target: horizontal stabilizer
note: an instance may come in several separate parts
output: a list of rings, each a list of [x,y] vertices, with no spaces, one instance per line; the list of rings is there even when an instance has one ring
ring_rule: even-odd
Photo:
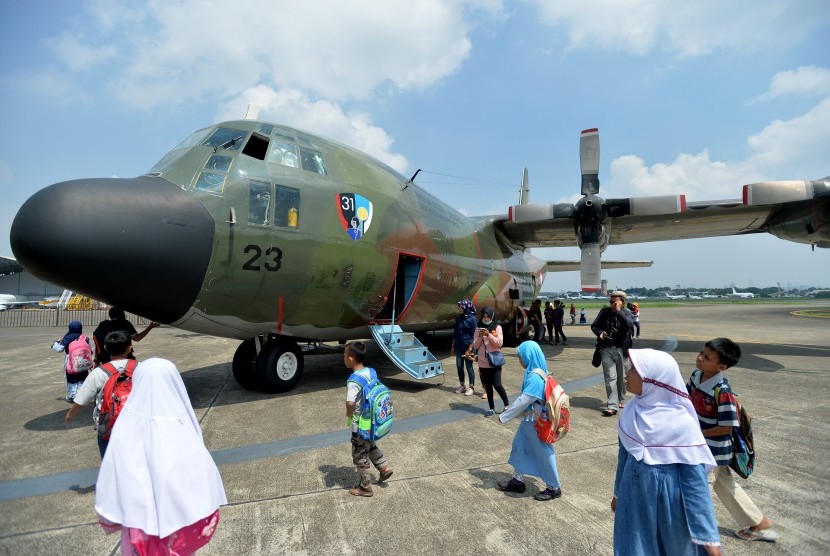
[[[544,272],[559,272],[576,271],[580,270],[580,261],[547,261]],[[601,269],[635,268],[642,267],[651,267],[654,261],[601,261]]]

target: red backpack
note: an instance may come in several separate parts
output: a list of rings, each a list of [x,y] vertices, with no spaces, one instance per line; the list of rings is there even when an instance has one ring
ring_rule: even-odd
[[[101,407],[99,412],[98,435],[103,441],[109,439],[115,422],[129,396],[132,386],[132,374],[137,365],[137,360],[128,360],[126,367],[123,372],[119,372],[112,363],[104,363],[101,367],[110,375],[103,388]]]
[[[561,386],[551,374],[545,375],[539,368],[533,371],[545,380],[545,403],[543,411],[537,417],[534,427],[540,440],[549,444],[557,442],[569,432],[570,422],[569,397]]]

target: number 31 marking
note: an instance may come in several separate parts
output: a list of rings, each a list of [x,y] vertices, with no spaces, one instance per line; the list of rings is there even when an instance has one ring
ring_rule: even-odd
[[[278,271],[281,267],[282,250],[277,247],[271,246],[265,250],[264,256],[265,260],[263,265],[266,271]],[[242,265],[243,270],[247,270],[260,271],[259,259],[263,257],[262,247],[252,244],[244,247],[244,252],[253,254],[249,260]]]

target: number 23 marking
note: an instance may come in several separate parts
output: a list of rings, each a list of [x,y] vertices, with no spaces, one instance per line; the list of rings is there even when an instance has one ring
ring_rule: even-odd
[[[264,256],[265,258],[264,267],[266,271],[278,271],[281,267],[282,250],[277,247],[271,246],[265,250]],[[262,248],[254,243],[243,248],[245,253],[253,253],[250,259],[242,265],[243,270],[260,271],[259,259],[263,257]]]

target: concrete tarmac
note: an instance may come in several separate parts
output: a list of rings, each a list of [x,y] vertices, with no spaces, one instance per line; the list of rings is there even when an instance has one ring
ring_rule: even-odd
[[[588,326],[565,326],[568,346],[543,345],[550,367],[571,396],[572,433],[555,446],[564,497],[550,502],[536,502],[531,496],[545,485],[531,478],[526,494],[506,494],[496,489],[496,482],[510,477],[511,467],[506,464],[517,421],[502,426],[496,418],[485,418],[486,401],[453,393],[459,385],[447,334],[436,334],[430,342],[445,368],[445,378],[419,382],[396,370],[373,345],[368,361],[394,393],[396,429],[379,443],[394,469],[394,476],[368,499],[349,496],[347,489],[356,483],[344,413],[345,381],[348,373],[338,352],[306,356],[304,376],[296,390],[278,396],[246,391],[233,380],[230,362],[239,342],[164,328],[154,330],[134,348],[140,360],[155,355],[173,360],[181,371],[207,444],[219,465],[228,497],[215,538],[199,554],[467,554],[493,555],[531,553],[583,555],[613,554],[613,515],[610,508],[617,454],[616,419],[599,415],[606,397],[600,373],[590,365],[594,341]],[[706,339],[728,336],[740,343],[745,356],[727,375],[752,416],[758,453],[756,472],[741,485],[764,513],[773,519],[782,538],[775,544],[742,541],[734,536],[736,525],[719,500],[714,501],[725,553],[737,555],[830,554],[830,518],[825,507],[830,490],[830,403],[830,320],[793,316],[790,311],[804,307],[830,307],[829,303],[811,302],[802,306],[764,303],[645,308],[641,316],[643,336],[634,347],[672,348],[685,379],[693,369],[695,356]],[[64,554],[107,555],[118,553],[119,536],[107,536],[97,524],[93,489],[99,461],[90,408],[66,425],[62,357],[48,348],[63,328],[13,328],[0,330],[0,446],[0,555]],[[523,374],[514,349],[507,348],[503,381],[511,401],[517,395]]]

